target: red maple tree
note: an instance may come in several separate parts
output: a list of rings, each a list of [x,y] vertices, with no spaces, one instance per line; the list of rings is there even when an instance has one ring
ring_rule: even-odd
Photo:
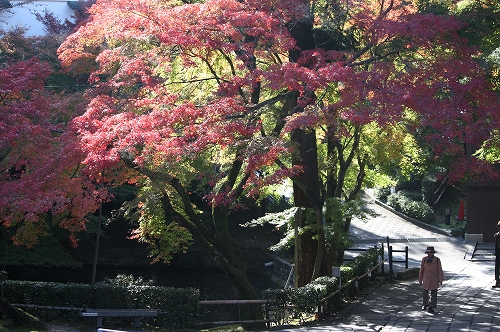
[[[84,217],[90,209],[96,209],[96,199],[86,197],[89,193],[81,190],[80,178],[71,178],[70,174],[75,165],[67,166],[66,161],[75,160],[73,149],[67,150],[69,146],[64,118],[67,110],[58,111],[54,106],[62,104],[53,95],[44,91],[44,83],[51,71],[50,66],[34,59],[17,62],[0,69],[0,90],[2,94],[0,100],[1,115],[0,120],[1,133],[0,137],[2,156],[1,162],[2,176],[0,191],[1,222],[3,226],[16,230],[13,240],[17,244],[24,244],[30,246],[37,243],[40,235],[46,234],[52,224],[58,224],[72,232],[84,229]]]
[[[478,53],[456,34],[463,25],[452,17],[422,14],[410,3],[399,1],[342,1],[313,7],[308,1],[218,0],[180,5],[176,2],[101,0],[91,8],[89,21],[65,41],[59,51],[61,61],[68,70],[92,69],[90,81],[95,86],[87,95],[91,99],[84,114],[75,118],[67,130],[78,139],[66,149],[81,167],[72,170],[82,179],[78,186],[60,186],[72,193],[71,201],[58,201],[47,195],[47,200],[58,206],[75,206],[68,223],[83,225],[84,211],[93,212],[99,199],[105,199],[104,187],[130,182],[151,186],[167,220],[173,220],[191,233],[193,237],[235,282],[238,297],[252,299],[257,297],[246,276],[246,267],[228,231],[227,212],[243,193],[256,194],[263,187],[289,177],[294,181],[296,205],[313,208],[319,229],[324,221],[322,207],[329,198],[348,200],[356,197],[363,183],[365,168],[370,166],[370,159],[358,149],[363,126],[376,122],[380,127],[401,123],[424,139],[437,158],[446,155],[454,157],[448,166],[456,177],[464,175],[471,165],[489,165],[465,157],[463,143],[481,145],[498,126],[498,102],[474,56]],[[311,252],[313,264],[296,262],[305,275],[300,277],[301,284],[328,271],[325,238],[320,232],[316,250]],[[212,209],[209,215],[200,213],[190,200],[188,189],[194,183],[200,184]],[[316,151],[318,144],[329,144],[328,151],[338,162],[323,171],[328,177],[323,178],[318,169]],[[356,186],[347,190],[345,184],[346,171],[354,164],[359,172]],[[260,309],[252,306],[249,318],[262,317]],[[316,134],[324,131],[324,140],[318,142]],[[345,138],[351,141],[349,151],[342,142]],[[27,215],[38,219],[44,211]],[[76,194],[83,189],[87,190],[85,195]]]

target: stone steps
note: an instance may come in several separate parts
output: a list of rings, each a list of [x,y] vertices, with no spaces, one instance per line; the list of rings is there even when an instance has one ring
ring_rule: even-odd
[[[475,246],[472,256],[470,260],[473,261],[494,261],[495,259],[495,252],[494,247],[495,243],[493,242],[478,242]]]

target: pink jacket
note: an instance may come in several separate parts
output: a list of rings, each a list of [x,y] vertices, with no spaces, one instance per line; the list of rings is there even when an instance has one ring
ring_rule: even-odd
[[[421,283],[423,289],[429,290],[433,290],[437,289],[439,285],[443,282],[444,278],[444,274],[442,268],[440,260],[438,257],[434,256],[432,263],[427,263],[427,256],[422,258],[421,265],[419,273],[419,283]]]

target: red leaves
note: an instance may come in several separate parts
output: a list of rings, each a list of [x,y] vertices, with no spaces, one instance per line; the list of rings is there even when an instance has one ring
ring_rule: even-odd
[[[481,144],[500,123],[497,95],[493,94],[480,68],[473,58],[477,52],[456,34],[462,24],[450,17],[418,14],[414,6],[402,1],[358,1],[338,2],[335,13],[314,13],[308,1],[298,0],[261,1],[211,0],[206,2],[180,5],[169,1],[143,0],[102,0],[92,7],[89,21],[66,39],[59,49],[60,62],[72,73],[89,73],[94,87],[86,94],[92,100],[85,104],[85,111],[72,114],[67,110],[69,103],[45,95],[41,90],[49,68],[35,60],[17,63],[0,69],[0,96],[2,111],[0,115],[0,149],[8,152],[1,165],[0,206],[3,224],[13,226],[26,221],[19,238],[30,239],[30,234],[44,232],[43,215],[63,216],[61,226],[73,232],[83,228],[86,214],[95,210],[107,196],[104,186],[137,181],[141,175],[137,170],[152,170],[176,176],[187,182],[193,179],[209,182],[221,191],[211,193],[214,204],[230,204],[237,186],[227,188],[215,182],[230,176],[223,172],[233,164],[243,164],[239,177],[247,181],[240,185],[253,194],[262,187],[298,173],[302,169],[284,168],[276,171],[275,160],[288,158],[291,151],[287,134],[298,128],[314,130],[320,127],[333,136],[349,135],[349,128],[376,122],[380,126],[403,122],[423,135],[438,157],[447,154],[463,157],[463,142]],[[299,51],[289,32],[297,21],[308,19],[324,32],[334,32],[350,41],[337,49],[315,48]],[[464,174],[471,164],[458,160],[454,174]],[[289,113],[284,104],[291,95],[298,96]],[[295,63],[289,60],[290,51],[302,52]],[[346,22],[323,21],[328,15]],[[269,170],[265,177],[256,176],[255,171]],[[214,165],[221,170],[210,175]],[[313,34],[298,37],[317,39]]]
[[[6,67],[0,69],[0,95],[2,99],[8,98],[13,99],[20,97],[22,98],[22,92],[26,90],[34,90],[43,88],[44,83],[51,70],[49,65],[43,64],[36,59],[30,59],[30,60],[14,63]]]
[[[319,28],[336,22],[321,22],[323,16],[309,17],[309,1],[216,0],[176,6],[172,2],[145,1],[102,0],[92,8],[93,15],[88,23],[67,39],[60,49],[61,59],[68,68],[95,58],[99,67],[92,72],[91,79],[106,91],[90,103],[85,113],[71,124],[79,136],[88,174],[94,177],[106,168],[122,169],[124,159],[132,160],[138,168],[161,168],[181,173],[214,151],[239,151],[238,158],[246,162],[248,172],[271,165],[280,156],[287,156],[289,148],[284,141],[288,133],[297,128],[334,128],[342,135],[342,125],[358,126],[374,122],[381,126],[408,120],[408,112],[415,115],[412,125],[431,129],[428,138],[438,153],[457,152],[465,139],[479,142],[489,135],[491,124],[497,121],[491,106],[495,101],[483,76],[472,56],[476,50],[469,49],[456,33],[462,25],[453,18],[418,14],[415,7],[403,1],[351,1],[345,9],[345,35],[353,33],[349,50],[324,50],[320,48],[303,50],[296,63],[288,61],[289,51],[296,51],[296,44],[288,31],[297,19],[313,18]],[[290,113],[274,119],[272,111],[281,108],[287,91],[298,91],[298,106]],[[273,142],[261,138],[272,121],[283,123]]]
[[[43,97],[38,89],[43,88],[44,81],[50,71],[48,66],[34,59],[32,60],[16,63],[0,69],[0,147],[4,149],[13,149],[10,155],[23,155],[20,151],[30,149],[31,145],[29,143],[33,138],[39,136],[38,145],[43,148],[45,143],[45,138],[50,136],[50,130],[53,126],[48,122],[50,117],[48,100]],[[18,164],[17,158],[13,158],[13,163]],[[16,169],[21,168],[17,165]]]
[[[83,162],[86,166],[86,174],[94,176],[110,167],[120,167],[123,158],[133,161],[140,167],[164,167],[169,164],[175,165],[182,161],[194,161],[205,151],[214,147],[223,149],[246,137],[251,137],[258,128],[254,124],[250,126],[237,118],[229,119],[233,114],[238,116],[244,112],[245,108],[233,99],[220,99],[215,103],[211,103],[201,107],[197,107],[189,103],[185,103],[178,106],[158,105],[156,103],[166,99],[161,98],[152,100],[144,99],[120,99],[104,96],[100,96],[90,103],[86,113],[73,121],[72,126],[79,136],[80,146],[86,156]],[[136,109],[137,105],[148,106],[142,113]]]
[[[69,108],[70,104],[62,102],[64,95],[54,96],[44,89],[45,81],[51,72],[50,67],[34,58],[29,60],[10,64],[0,69],[0,147],[2,154],[0,165],[0,222],[3,226],[12,228],[15,233],[13,243],[31,246],[37,242],[39,236],[44,236],[52,225],[56,224],[61,215],[68,217],[60,223],[61,227],[74,231],[83,229],[86,214],[96,207],[99,198],[88,183],[82,185],[82,179],[72,177],[77,169],[79,158],[78,150],[71,149],[70,133],[61,132],[65,127],[65,122],[70,112],[66,107],[56,108],[63,105]],[[72,204],[78,202],[84,204]]]

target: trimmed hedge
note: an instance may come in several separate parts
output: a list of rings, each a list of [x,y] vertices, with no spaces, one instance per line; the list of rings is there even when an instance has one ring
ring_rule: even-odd
[[[190,328],[194,326],[195,318],[198,313],[199,290],[192,288],[180,288],[164,287],[149,285],[120,278],[121,279],[96,283],[94,289],[90,284],[22,281],[12,280],[3,281],[3,288],[5,300],[9,303],[30,304],[45,306],[84,308],[119,309],[159,309],[161,313],[158,318],[144,318],[143,322],[150,325],[172,328]],[[339,278],[331,277],[320,277],[303,287],[298,288],[278,289],[263,291],[263,297],[272,301],[275,308],[274,315],[281,320],[287,319],[291,316],[300,318],[314,313],[319,303],[328,296],[338,290]],[[378,263],[382,254],[383,248],[371,248],[351,261],[341,266],[342,285],[346,285],[350,281],[365,274]],[[340,296],[332,296],[323,304],[327,308],[335,308],[341,301],[341,296],[348,297],[354,294],[354,284],[342,289]],[[39,316],[50,309],[27,309],[25,310]],[[359,279],[359,288],[362,289],[368,277]],[[72,318],[79,319],[75,311]]]
[[[119,285],[107,282],[96,283],[94,289],[88,284],[70,283],[66,284],[51,282],[42,282],[7,280],[3,282],[4,297],[9,303],[28,304],[34,304],[42,306],[51,306],[85,308],[116,309],[158,309],[162,313],[156,318],[149,318],[144,320],[154,325],[176,328],[193,327],[195,316],[198,312],[199,290],[192,288],[177,288],[146,285]]]

